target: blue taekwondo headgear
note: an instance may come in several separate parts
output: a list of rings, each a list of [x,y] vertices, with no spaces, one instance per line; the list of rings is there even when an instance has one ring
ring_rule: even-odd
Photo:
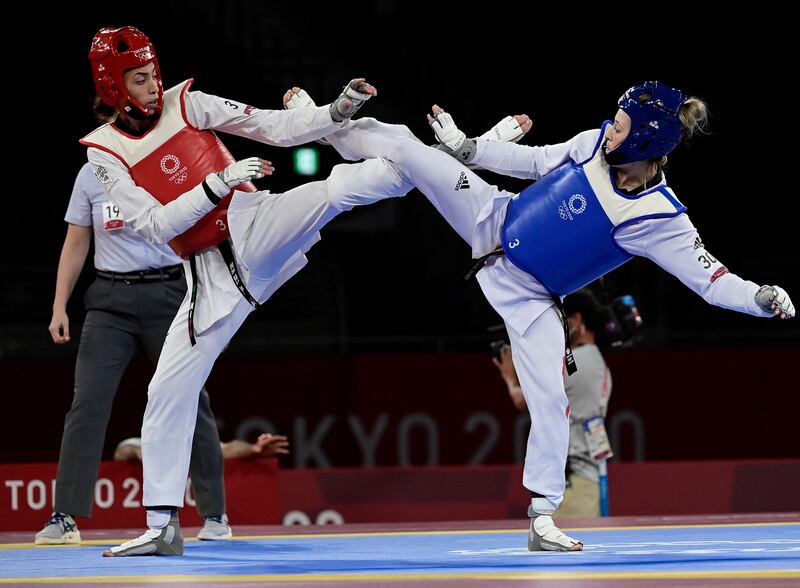
[[[616,165],[649,159],[663,157],[676,147],[682,137],[682,126],[677,113],[687,96],[681,91],[655,81],[648,81],[641,85],[635,86],[626,91],[618,101],[618,107],[631,117],[631,129],[625,140],[616,148],[605,156],[610,165]],[[649,95],[649,98],[640,101],[641,95]]]

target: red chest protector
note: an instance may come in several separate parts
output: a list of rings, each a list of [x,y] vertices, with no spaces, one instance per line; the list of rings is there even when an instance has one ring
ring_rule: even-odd
[[[98,148],[114,155],[127,167],[135,184],[143,188],[161,203],[165,205],[202,182],[209,173],[220,171],[236,161],[213,132],[192,127],[186,118],[184,105],[185,95],[193,82],[189,80],[165,92],[162,114],[158,121],[145,135],[138,137],[129,135],[110,124],[104,125],[82,139],[80,143]],[[217,245],[229,237],[227,210],[232,190],[216,207],[189,229],[169,242],[170,247],[182,258],[187,258],[191,253]],[[237,190],[248,192],[257,191],[252,182],[238,184]]]

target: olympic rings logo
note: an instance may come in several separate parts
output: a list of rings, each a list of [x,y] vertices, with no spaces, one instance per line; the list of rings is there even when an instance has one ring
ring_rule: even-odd
[[[574,220],[574,215],[582,214],[586,209],[588,204],[587,199],[582,195],[578,194],[574,194],[566,201],[562,200],[562,204],[558,208],[558,215],[564,220]]]
[[[180,161],[175,155],[169,154],[161,159],[160,165],[161,169],[165,174],[170,175],[174,173],[179,169],[180,165]]]
[[[579,194],[574,194],[569,198],[568,205],[570,209],[573,214],[580,214],[584,212],[587,206],[587,201],[585,197]],[[578,206],[574,205],[577,201]]]

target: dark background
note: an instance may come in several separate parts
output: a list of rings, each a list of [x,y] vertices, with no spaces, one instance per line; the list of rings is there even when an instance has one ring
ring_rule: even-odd
[[[87,54],[91,39],[100,26],[134,25],[147,32],[157,49],[166,88],[194,76],[196,89],[268,108],[279,108],[282,93],[292,84],[302,85],[320,104],[331,100],[350,77],[366,76],[381,94],[362,110],[363,114],[406,124],[422,139],[433,140],[424,117],[433,102],[443,105],[469,134],[480,134],[507,114],[527,112],[535,122],[526,144],[560,142],[613,116],[617,97],[630,85],[656,78],[707,100],[712,113],[712,133],[677,149],[670,157],[667,175],[710,251],[733,272],[758,283],[776,283],[800,297],[793,138],[797,131],[792,85],[795,51],[788,21],[777,14],[725,14],[699,12],[690,14],[560,11],[552,7],[442,4],[424,5],[389,0],[348,4],[203,0],[197,3],[165,1],[145,6],[90,3],[37,13],[34,9],[9,32],[16,58],[7,59],[6,111],[13,129],[6,137],[14,165],[7,169],[5,193],[12,210],[4,231],[1,355],[10,358],[75,352],[52,345],[47,334],[57,262],[66,227],[63,218],[75,174],[86,157],[77,140],[96,126],[89,107],[94,94]],[[483,345],[485,327],[499,321],[474,284],[461,279],[470,265],[470,251],[416,190],[407,197],[344,214],[323,231],[323,241],[310,252],[310,264],[243,327],[230,352],[476,349]],[[649,327],[650,345],[736,345],[797,344],[800,323],[761,320],[711,307],[647,260],[634,260],[607,278],[611,294],[634,293]],[[307,180],[292,174],[290,152],[234,137],[222,137],[236,157],[260,155],[275,161],[277,174],[258,183],[260,188],[280,192]],[[332,149],[320,146],[323,174],[340,161]],[[490,182],[518,191],[525,183],[487,174]],[[75,295],[70,308],[73,320],[81,320],[80,295]],[[75,294],[89,284],[89,267]]]
[[[433,141],[424,116],[434,102],[445,107],[468,134],[479,135],[507,114],[528,113],[535,125],[526,144],[561,142],[614,116],[618,96],[632,84],[655,78],[706,100],[712,113],[711,133],[674,150],[667,169],[668,178],[710,251],[734,273],[760,284],[779,284],[800,299],[796,190],[796,29],[787,14],[692,6],[624,7],[595,10],[537,3],[421,4],[398,1],[321,3],[203,0],[198,2],[86,3],[51,9],[30,3],[6,21],[3,108],[11,127],[6,134],[4,184],[6,217],[3,232],[0,299],[0,359],[19,377],[19,368],[37,370],[38,360],[73,362],[79,337],[66,346],[53,346],[48,333],[56,269],[66,227],[63,219],[74,178],[86,155],[77,140],[96,126],[90,107],[94,92],[87,55],[93,34],[102,26],[134,25],[145,31],[156,46],[166,88],[194,76],[196,89],[266,108],[281,108],[281,94],[293,84],[305,87],[320,105],[332,100],[351,77],[366,76],[381,92],[361,113],[405,125],[426,141]],[[306,356],[351,359],[357,353],[469,353],[486,351],[487,327],[500,321],[473,283],[462,280],[470,264],[470,251],[417,191],[402,199],[388,201],[340,216],[323,231],[323,240],[309,254],[310,264],[246,322],[221,361],[287,355],[295,367]],[[607,277],[609,294],[632,293],[637,299],[648,329],[641,346],[654,350],[695,349],[700,363],[704,348],[779,348],[800,360],[800,322],[759,319],[712,307],[652,263],[637,258]],[[256,183],[278,193],[308,180],[292,174],[291,152],[228,136],[221,137],[236,157],[263,156],[277,164],[277,174]],[[51,383],[59,402],[32,410],[32,418],[47,417],[56,427],[70,398],[72,382],[61,378]],[[83,291],[93,277],[89,262],[69,306],[73,335],[79,334]],[[321,178],[340,160],[331,148],[321,147]],[[784,383],[769,390],[778,406],[799,391]],[[758,403],[758,390],[715,390],[720,405],[733,395],[747,395]],[[488,181],[517,192],[526,183],[486,173]],[[21,390],[1,385],[19,403]],[[794,369],[790,361],[770,369]],[[62,364],[53,374],[70,373]]]

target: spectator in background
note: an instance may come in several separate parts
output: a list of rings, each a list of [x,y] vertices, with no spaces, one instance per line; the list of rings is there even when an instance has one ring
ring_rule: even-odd
[[[245,459],[266,458],[281,455],[289,454],[289,442],[286,436],[265,433],[260,435],[255,443],[250,443],[246,441],[237,439],[227,442],[220,442],[223,459]],[[115,449],[114,460],[118,462],[133,462],[142,460],[141,445],[141,438],[134,437],[121,441]]]

